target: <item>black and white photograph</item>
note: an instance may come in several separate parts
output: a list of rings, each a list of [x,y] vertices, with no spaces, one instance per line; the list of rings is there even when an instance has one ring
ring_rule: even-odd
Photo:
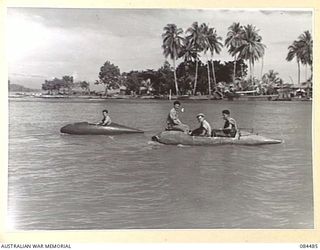
[[[8,7],[6,19],[6,47],[8,70],[8,159],[6,228],[14,231],[61,230],[248,229],[314,229],[313,129],[313,67],[314,9],[188,8],[84,8]]]

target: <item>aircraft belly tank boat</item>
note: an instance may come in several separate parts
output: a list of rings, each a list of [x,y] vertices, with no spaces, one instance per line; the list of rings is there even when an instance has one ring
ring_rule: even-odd
[[[239,145],[256,145],[273,144],[277,144],[282,143],[282,140],[274,139],[267,138],[263,136],[251,133],[245,133],[242,135],[234,137],[211,137],[191,136],[182,132],[178,131],[163,131],[152,137],[152,140],[163,144],[174,145],[182,144],[183,145],[207,145],[205,146],[214,145],[232,144]]]
[[[129,127],[115,123],[112,122],[111,124],[106,126],[94,124],[94,123],[83,122],[79,122],[79,123],[68,124],[60,129],[60,132],[63,133],[78,135],[114,135],[123,134],[140,133],[144,133],[141,130]]]

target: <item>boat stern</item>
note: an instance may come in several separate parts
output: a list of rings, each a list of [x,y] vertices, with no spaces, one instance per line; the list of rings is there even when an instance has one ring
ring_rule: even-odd
[[[259,135],[252,135],[247,137],[245,136],[240,138],[240,141],[245,141],[247,145],[257,145],[274,144],[279,144],[283,142],[283,140],[279,139],[274,139]]]

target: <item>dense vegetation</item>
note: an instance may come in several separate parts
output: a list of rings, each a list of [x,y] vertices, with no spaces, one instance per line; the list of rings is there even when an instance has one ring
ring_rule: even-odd
[[[172,67],[167,60],[160,69],[149,69],[140,71],[120,72],[120,68],[107,60],[101,67],[95,84],[104,84],[106,96],[109,90],[123,88],[126,94],[140,94],[142,89],[146,89],[148,93],[160,95],[167,94],[171,91],[177,95],[182,94],[212,94],[220,86],[228,88],[231,83],[236,90],[250,90],[258,88],[270,93],[273,87],[283,84],[283,80],[279,77],[279,73],[271,69],[263,75],[263,57],[267,48],[262,42],[262,38],[257,28],[251,24],[243,26],[239,23],[234,23],[228,27],[225,40],[218,34],[215,28],[203,23],[194,22],[185,32],[174,24],[168,24],[164,27],[162,37],[162,47],[164,58],[172,60]],[[298,66],[298,84],[300,84],[300,65],[310,66],[311,73],[310,82],[312,78],[312,38],[309,31],[304,31],[288,48],[287,62],[296,59]],[[50,81],[46,80],[42,88],[50,93],[59,92],[70,93],[74,87],[79,87],[85,92],[90,93],[90,84],[84,81],[74,82],[72,76],[63,76],[62,79],[56,78]],[[222,62],[214,59],[222,50],[224,46],[232,57],[234,61]],[[261,73],[258,80],[253,73],[256,62],[261,62]]]
[[[60,79],[59,78],[55,78],[52,80],[45,80],[45,84],[42,84],[42,89],[48,91],[49,94],[60,93],[67,94],[71,94],[72,90],[75,88],[81,88],[83,92],[91,93],[90,92],[90,87],[88,82],[84,81],[74,82],[73,77],[71,76],[64,76]]]

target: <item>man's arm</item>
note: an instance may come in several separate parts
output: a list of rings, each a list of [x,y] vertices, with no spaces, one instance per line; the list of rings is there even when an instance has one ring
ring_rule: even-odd
[[[106,126],[111,124],[111,122],[112,122],[110,117],[108,116],[107,116],[103,124],[101,125]]]
[[[201,134],[206,135],[207,133],[210,137],[211,135],[211,129],[210,125],[206,120],[203,124],[203,128],[206,130]]]

